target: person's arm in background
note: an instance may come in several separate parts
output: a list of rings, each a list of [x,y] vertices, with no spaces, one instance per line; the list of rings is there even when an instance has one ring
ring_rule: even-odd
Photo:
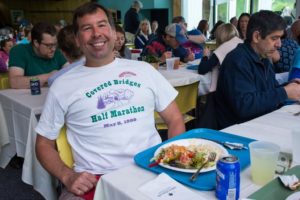
[[[30,79],[34,77],[37,77],[40,81],[40,83],[41,87],[45,86],[47,83],[48,78],[52,75],[58,71],[56,70],[52,71],[52,72],[35,76],[24,76],[24,71],[22,68],[15,66],[11,66],[9,69],[9,79],[10,87],[16,89],[26,89],[30,88]]]
[[[59,156],[58,152],[55,148],[55,140],[50,140],[38,134],[37,133],[36,144],[36,154],[39,161],[44,168],[49,172],[60,180],[68,190],[76,195],[82,195],[86,192],[93,188],[97,184],[97,180],[93,174],[86,172],[78,173],[71,169],[66,166],[63,162]]]
[[[179,109],[175,101],[172,101],[163,111],[159,112],[160,117],[161,117],[167,126],[168,128],[168,138],[171,138],[185,132],[185,127],[183,117],[179,110]]]
[[[194,43],[198,44],[202,44],[206,41],[206,37],[202,34],[200,35],[189,35],[187,36],[188,40],[189,40]]]
[[[215,66],[219,65],[219,60],[215,54],[211,54],[213,55],[210,57],[209,57],[211,52],[210,52],[209,48],[205,47],[203,50],[203,56],[200,63],[199,64],[198,69],[198,73],[201,74],[205,74],[212,70]]]
[[[203,44],[206,40],[206,36],[205,38],[204,34],[200,33],[202,32],[196,29],[192,30],[187,32],[187,36],[188,40],[194,43],[199,44]]]
[[[174,49],[173,48],[173,53],[175,57],[180,57],[180,61],[187,63],[187,62],[195,60],[195,55],[188,47],[187,49],[180,45],[178,48]]]

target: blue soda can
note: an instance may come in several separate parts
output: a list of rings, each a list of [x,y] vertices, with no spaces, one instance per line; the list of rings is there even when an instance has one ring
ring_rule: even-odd
[[[31,94],[33,95],[37,95],[41,94],[40,82],[38,78],[36,77],[30,79],[30,84]]]
[[[228,155],[219,159],[216,166],[216,197],[220,200],[237,200],[239,199],[240,187],[240,165],[239,161],[237,157],[232,155]]]

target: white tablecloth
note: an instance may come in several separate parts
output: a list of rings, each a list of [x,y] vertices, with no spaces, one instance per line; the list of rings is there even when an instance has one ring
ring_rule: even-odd
[[[276,111],[241,124],[234,125],[223,130],[222,131],[259,140],[264,140],[273,142],[279,145],[284,150],[291,151],[291,128],[300,123],[300,116],[294,116],[293,114],[300,110],[300,105],[290,105],[282,108]],[[125,200],[129,199],[146,200],[150,199],[137,189],[142,185],[156,177],[157,175],[133,164],[125,168],[120,169],[108,174],[102,176],[97,185],[95,199],[98,200],[116,200],[120,199]],[[261,187],[256,185],[251,181],[249,167],[241,172],[240,198],[245,198]],[[189,188],[205,199],[216,199],[214,195],[214,191],[199,191]],[[295,165],[300,163],[292,163]]]
[[[42,92],[41,95],[31,95],[30,90],[24,89],[9,89],[0,91],[0,102],[2,106],[0,108],[0,121],[1,126],[0,133],[0,139],[8,133],[9,137],[9,143],[1,147],[0,158],[0,167],[4,168],[9,162],[12,157],[17,153],[17,155],[24,158],[24,162],[22,172],[22,180],[31,185],[47,199],[56,199],[55,180],[40,164],[37,159],[35,152],[35,145],[36,133],[33,129],[36,127],[39,116],[41,114],[43,106],[48,90],[48,88],[42,88]],[[2,124],[6,124],[6,128],[2,128]],[[5,117],[1,117],[2,113]]]
[[[175,70],[173,70],[159,69],[159,71],[170,83],[173,87],[188,85],[196,82],[200,80],[201,76],[198,74],[196,74],[188,70],[181,69]]]

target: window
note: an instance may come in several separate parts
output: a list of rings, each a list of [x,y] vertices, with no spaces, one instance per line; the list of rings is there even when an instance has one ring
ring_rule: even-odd
[[[197,28],[198,24],[201,19],[203,19],[202,11],[203,9],[203,0],[182,0],[181,5],[182,3],[182,15],[185,19],[187,23],[188,27],[186,28],[189,30],[193,30],[191,29]]]

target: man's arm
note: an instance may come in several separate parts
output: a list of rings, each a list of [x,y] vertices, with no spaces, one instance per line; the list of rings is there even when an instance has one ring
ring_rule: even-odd
[[[94,175],[86,172],[78,173],[71,169],[66,166],[60,158],[58,153],[55,147],[55,140],[50,140],[38,134],[36,141],[36,154],[38,159],[43,167],[49,172],[60,180],[67,188],[71,192],[77,195],[81,195],[93,188],[97,184],[97,180]]]
[[[9,77],[10,87],[16,89],[26,89],[30,88],[30,79],[34,77],[36,77],[40,80],[40,84],[41,86],[45,86],[49,77],[57,71],[57,70],[52,71],[52,72],[35,76],[24,76],[24,71],[22,68],[15,66],[13,66],[9,68]]]
[[[165,108],[162,112],[159,112],[160,117],[162,118],[167,125],[168,129],[168,138],[171,138],[184,132],[185,132],[185,127],[183,117],[179,110],[179,109],[175,101],[173,101],[167,106],[166,110]]]
[[[203,44],[206,40],[205,36],[202,34],[200,35],[188,35],[188,40],[189,40],[194,43],[199,44]]]

